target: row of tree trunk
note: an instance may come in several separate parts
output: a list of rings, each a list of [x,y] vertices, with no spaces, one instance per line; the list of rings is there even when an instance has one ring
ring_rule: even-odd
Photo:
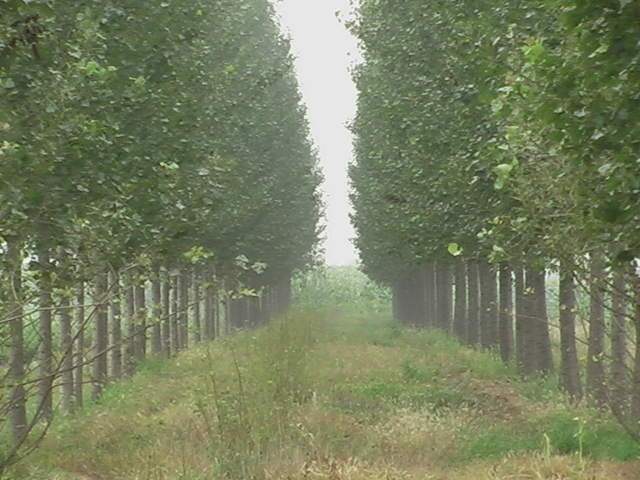
[[[2,409],[8,413],[16,453],[36,425],[43,421],[50,422],[57,410],[67,413],[81,409],[90,392],[84,387],[89,383],[91,399],[100,399],[107,384],[134,373],[138,364],[149,356],[167,358],[198,343],[211,340],[236,329],[258,327],[288,309],[291,301],[291,277],[272,286],[247,291],[229,288],[230,283],[216,275],[213,268],[153,268],[150,275],[144,275],[137,269],[99,271],[91,280],[73,283],[54,273],[47,251],[39,252],[40,271],[37,280],[37,296],[31,299],[24,286],[23,265],[20,246],[9,242],[8,259],[3,292],[2,328],[8,333],[0,350],[8,353],[8,373],[6,385],[10,393]],[[27,402],[35,397],[35,411],[28,415]],[[35,342],[24,334],[34,329],[38,338]],[[31,324],[33,316],[37,317],[37,327]]]
[[[552,326],[549,320],[545,270],[534,266],[493,265],[483,260],[464,260],[459,258],[454,262],[433,262],[410,272],[392,285],[394,317],[405,325],[421,328],[437,328],[452,334],[468,345],[498,352],[504,362],[516,362],[519,370],[525,376],[551,373],[554,369],[553,353],[557,352],[560,362],[559,380],[561,386],[573,400],[580,400],[586,394],[589,400],[599,406],[609,405],[620,414],[640,418],[640,357],[637,340],[640,336],[640,280],[635,270],[627,267],[607,267],[603,255],[595,254],[589,257],[587,270],[581,272],[575,262],[561,261],[559,269],[558,307],[557,348],[552,348]],[[584,312],[585,335],[577,335],[579,307],[577,297],[581,291],[588,304],[588,312]],[[628,325],[635,324],[636,342],[631,341]],[[631,361],[630,350],[635,350],[635,366]]]

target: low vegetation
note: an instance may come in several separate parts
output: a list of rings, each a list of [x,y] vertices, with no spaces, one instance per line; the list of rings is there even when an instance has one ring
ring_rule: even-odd
[[[550,380],[526,382],[494,355],[472,350],[440,332],[406,329],[391,320],[390,311],[371,312],[355,302],[348,306],[331,295],[310,310],[304,305],[271,325],[194,348],[167,362],[146,362],[134,378],[109,388],[102,399],[83,414],[59,423],[36,454],[11,473],[13,479],[215,479],[515,479],[632,479],[640,475],[640,447],[611,419],[592,410],[569,406]]]

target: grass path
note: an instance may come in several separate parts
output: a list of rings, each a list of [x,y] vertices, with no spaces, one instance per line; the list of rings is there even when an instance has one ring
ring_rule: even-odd
[[[493,480],[522,479],[640,479],[639,448],[612,422],[586,410],[571,410],[547,383],[520,382],[511,370],[490,356],[466,349],[440,334],[402,330],[382,316],[350,314],[310,314],[301,312],[258,332],[248,332],[190,351],[169,362],[148,362],[134,379],[111,387],[102,401],[80,417],[61,420],[38,452],[12,473],[14,479],[79,480],[135,479],[148,480],[233,478],[363,480],[428,479]]]

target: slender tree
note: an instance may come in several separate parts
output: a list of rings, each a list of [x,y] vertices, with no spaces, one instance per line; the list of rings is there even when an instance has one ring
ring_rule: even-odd
[[[561,386],[573,401],[579,401],[583,394],[577,353],[576,340],[576,308],[577,310],[575,289],[574,270],[569,262],[563,262],[560,267],[559,278],[559,309],[560,337],[561,344],[560,351],[561,357],[560,376]]]

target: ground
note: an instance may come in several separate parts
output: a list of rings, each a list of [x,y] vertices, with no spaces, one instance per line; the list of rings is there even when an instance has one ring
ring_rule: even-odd
[[[551,380],[523,382],[494,356],[465,348],[443,334],[401,329],[384,314],[326,311],[310,313],[298,311],[262,330],[247,332],[191,350],[170,361],[152,361],[145,364],[134,378],[112,386],[100,403],[78,417],[60,420],[40,448],[10,475],[16,479],[98,480],[117,479],[163,480],[176,479],[291,479],[372,480],[429,479],[490,480],[543,479],[640,479],[640,449],[613,421],[586,409],[567,406]]]

